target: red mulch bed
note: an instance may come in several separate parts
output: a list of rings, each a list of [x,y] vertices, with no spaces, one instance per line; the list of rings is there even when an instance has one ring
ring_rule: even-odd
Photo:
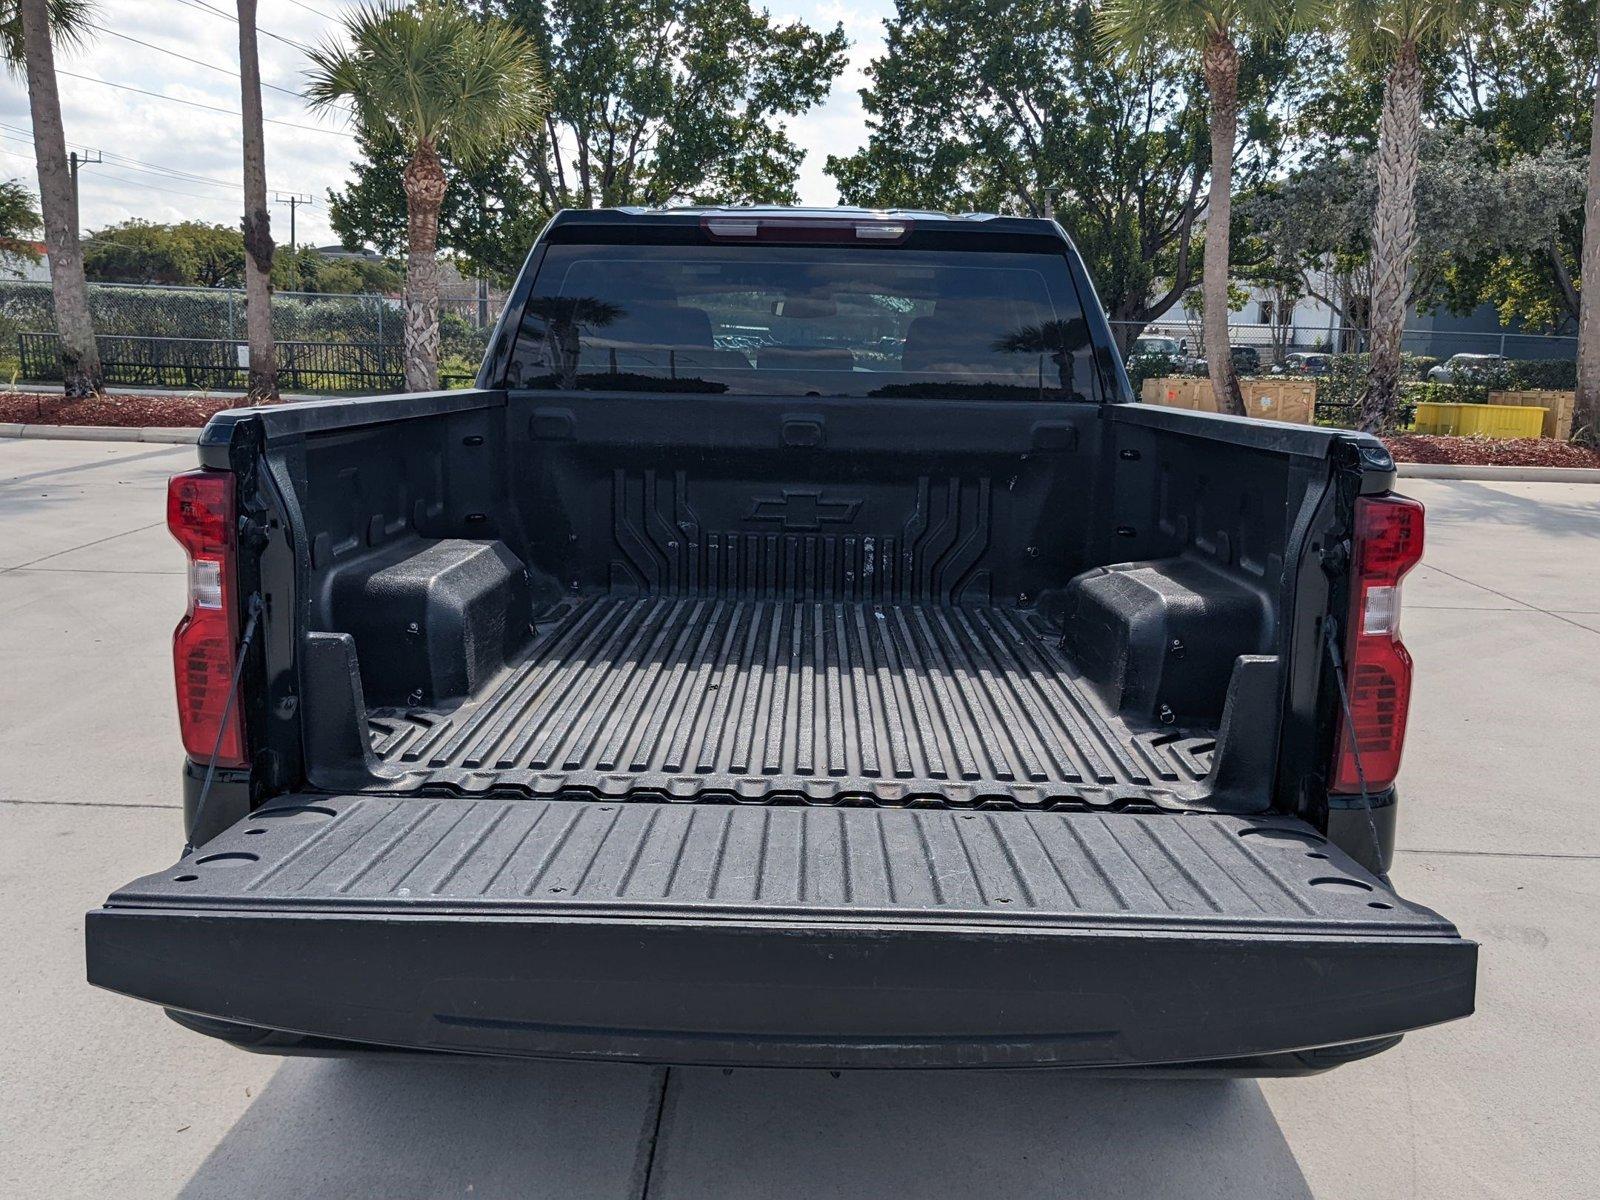
[[[57,393],[0,392],[0,423],[47,424],[51,425],[184,428],[202,426],[216,411],[241,405],[244,397],[230,394],[182,396],[166,395],[110,394],[70,402]]]
[[[1415,434],[1404,434],[1384,439],[1396,460],[1405,462],[1505,466],[1539,466],[1600,468],[1600,451],[1549,439],[1503,439]]]

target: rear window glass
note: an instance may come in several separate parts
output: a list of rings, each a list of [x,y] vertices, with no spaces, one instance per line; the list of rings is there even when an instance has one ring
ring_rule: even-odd
[[[826,396],[1091,399],[1097,396],[1089,335],[1064,256],[1053,254],[803,246],[628,246],[550,245],[542,261],[519,330],[508,382],[518,388]]]

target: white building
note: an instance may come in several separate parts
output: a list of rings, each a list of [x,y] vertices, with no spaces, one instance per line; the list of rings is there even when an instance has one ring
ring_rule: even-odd
[[[36,261],[28,255],[11,248],[0,249],[0,280],[15,280],[37,282],[48,282],[51,277],[48,259],[44,256],[45,248],[42,242],[26,242],[39,256]]]

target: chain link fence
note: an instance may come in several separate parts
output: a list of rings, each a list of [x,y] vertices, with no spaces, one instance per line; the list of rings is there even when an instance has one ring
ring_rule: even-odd
[[[89,304],[108,384],[243,391],[247,386],[246,303],[243,290],[91,283]],[[280,387],[287,392],[362,392],[403,390],[402,344],[404,321],[400,299],[388,296],[277,292],[273,297],[273,324],[280,358]],[[44,382],[59,379],[53,297],[48,282],[0,281],[0,370],[8,381]],[[440,371],[444,387],[471,385],[498,315],[498,301],[469,294],[442,296]]]

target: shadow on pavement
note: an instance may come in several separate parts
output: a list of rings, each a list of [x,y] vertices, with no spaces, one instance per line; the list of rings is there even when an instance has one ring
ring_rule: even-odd
[[[1427,484],[1448,486],[1449,502],[1430,504],[1428,521],[1442,531],[1463,528],[1470,531],[1485,523],[1526,528],[1542,536],[1600,538],[1600,512],[1589,495],[1600,491],[1595,485],[1566,485],[1578,488],[1578,498],[1573,500],[1555,499],[1547,486],[1536,494],[1520,494],[1481,482],[1426,480]],[[1402,492],[1419,493],[1418,479],[1402,479],[1395,487]]]
[[[431,1198],[464,1196],[487,1200],[503,1197],[629,1197],[639,1194],[661,1086],[660,1072],[639,1066],[477,1061],[425,1061],[397,1058],[376,1060],[288,1059],[179,1194],[185,1200],[309,1197]]]
[[[848,1074],[739,1072],[728,1077],[715,1070],[673,1070],[652,1173],[651,1198],[730,1197],[752,1200],[786,1197],[915,1197],[919,1200],[990,1200],[1074,1196],[1098,1200],[1223,1197],[1229,1200],[1300,1200],[1311,1193],[1257,1084],[1246,1081],[1088,1079],[1062,1072]]]
[[[1301,1200],[1311,1193],[1258,1086],[1238,1081],[1112,1081],[1052,1072],[976,1073],[844,1073],[673,1069],[663,1094],[661,1072],[641,1067],[551,1063],[289,1060],[182,1190],[185,1200],[263,1196],[510,1197],[535,1196],[635,1200],[646,1192],[651,1198],[914,1197],[992,1200],[1079,1195],[1099,1200],[1222,1197],[1231,1200]]]

